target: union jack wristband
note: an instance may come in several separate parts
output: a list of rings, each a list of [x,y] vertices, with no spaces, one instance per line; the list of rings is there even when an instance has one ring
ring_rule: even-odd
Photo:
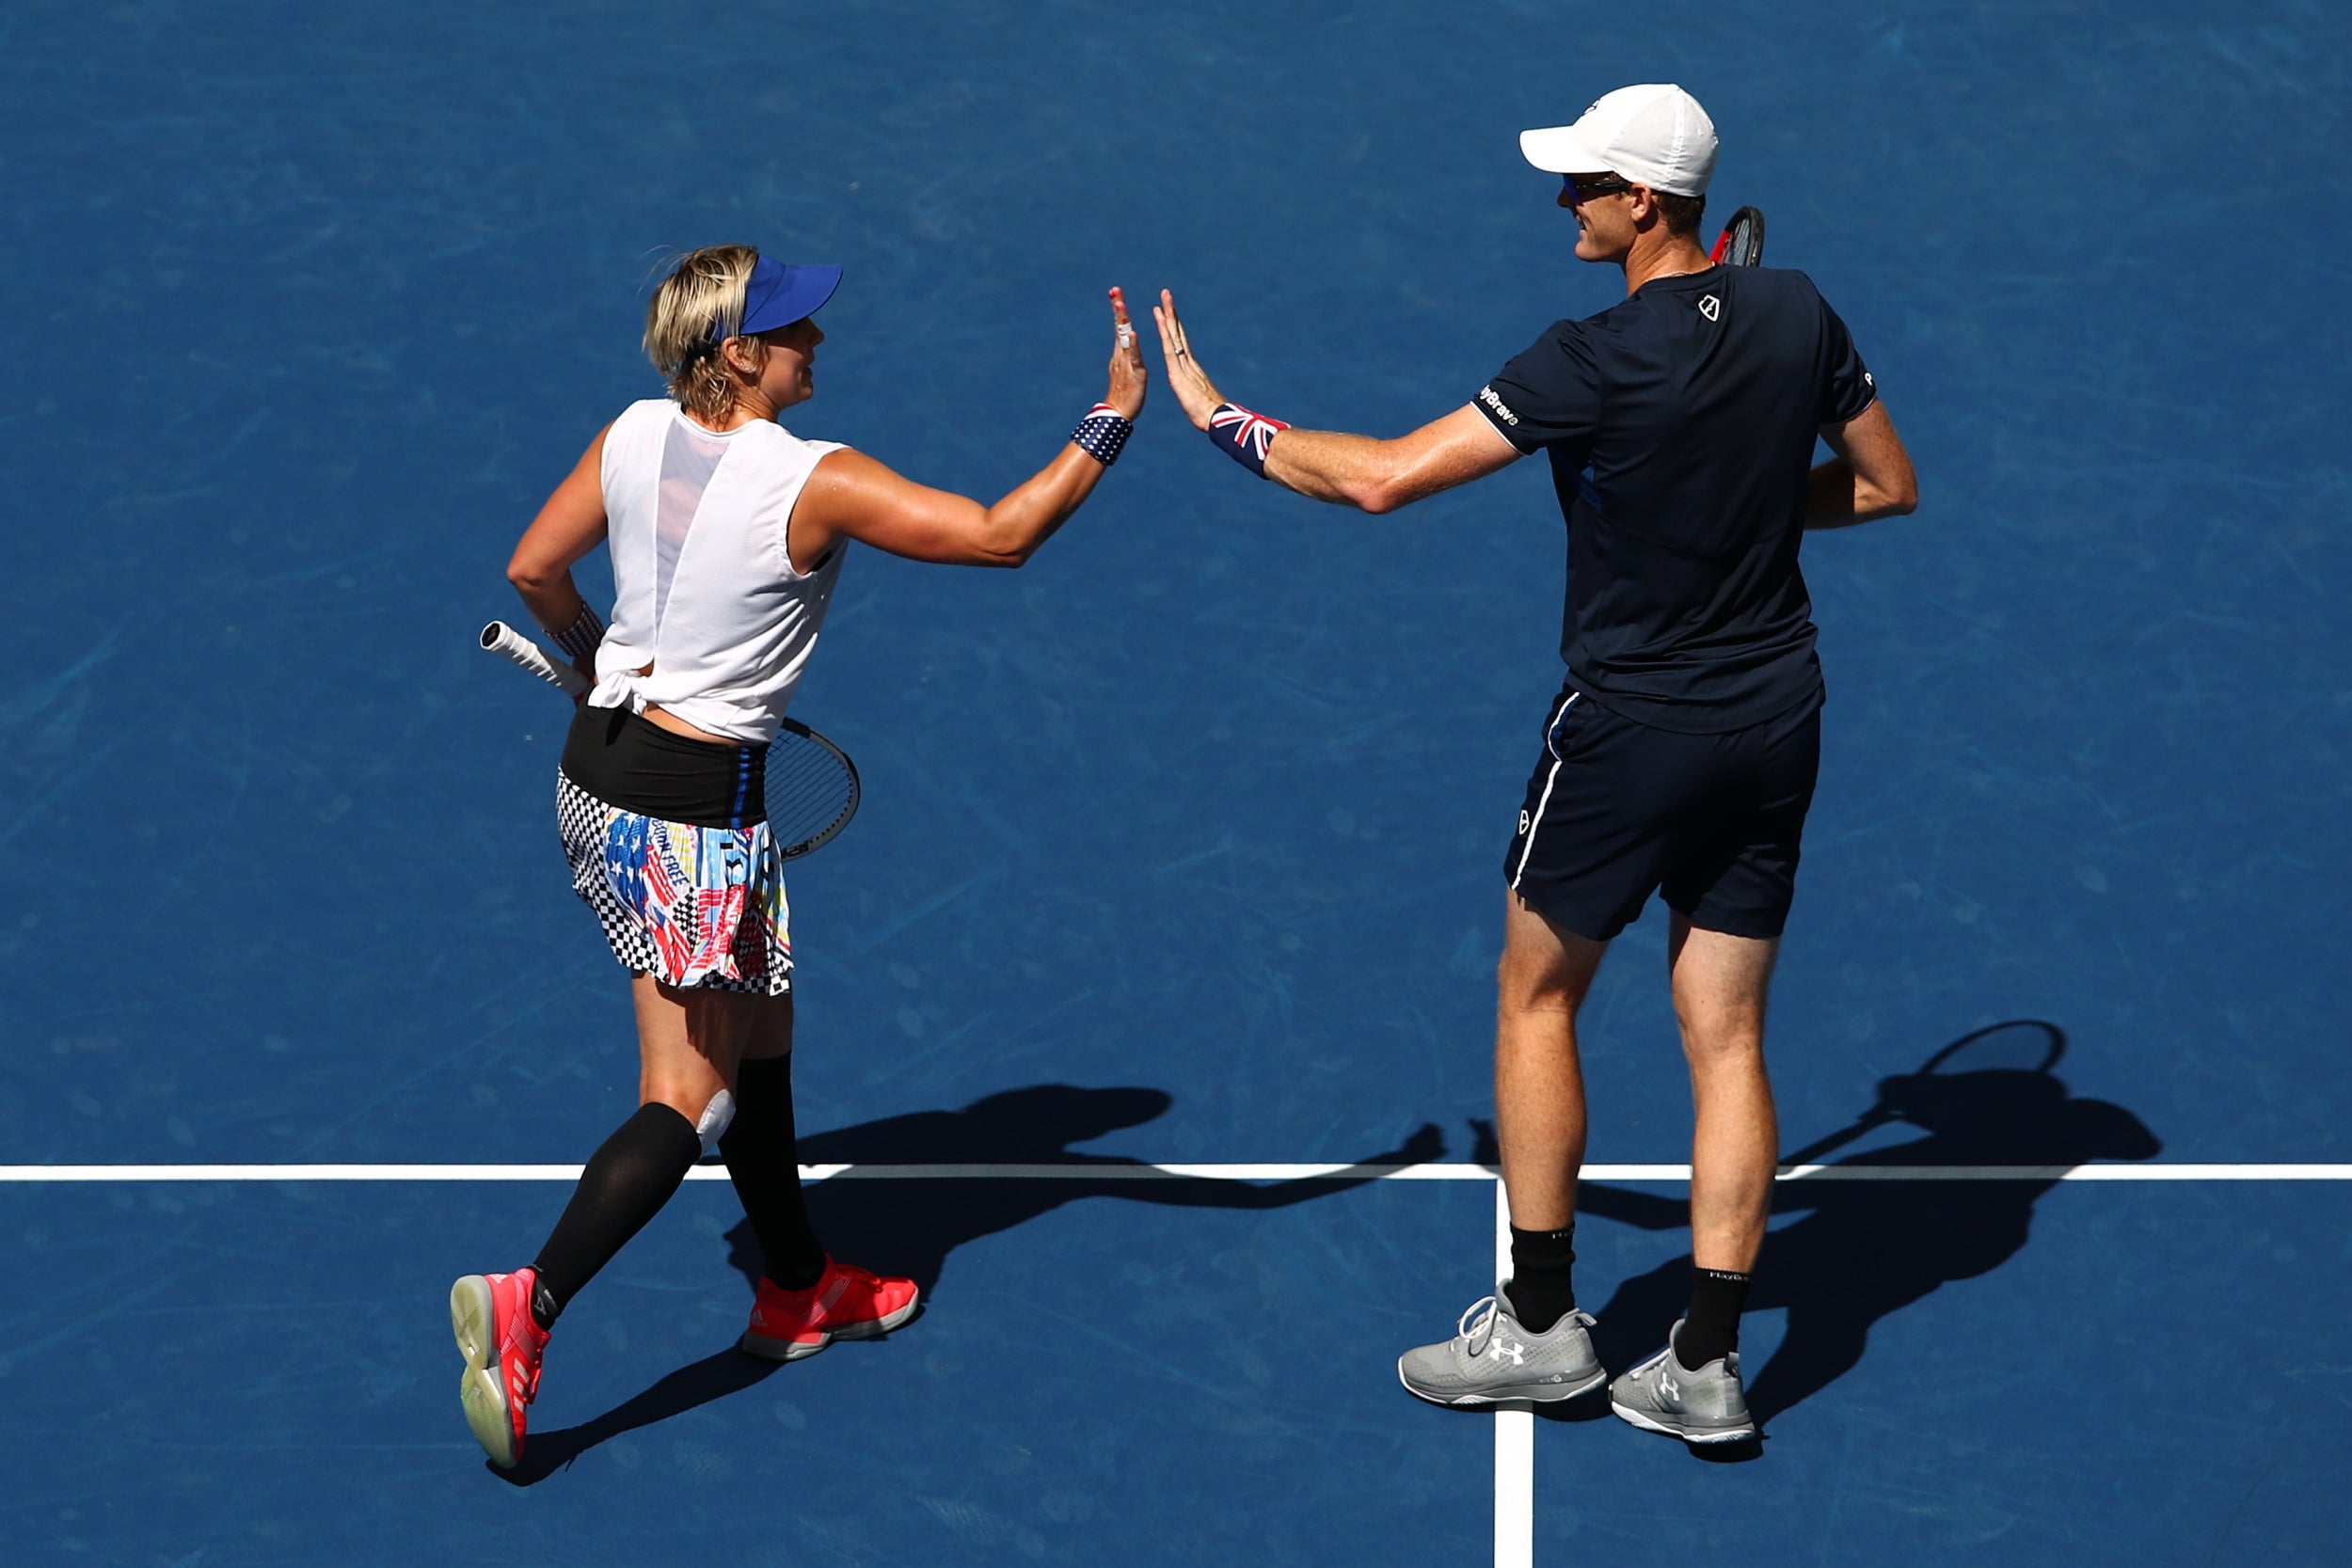
[[[1114,464],[1134,428],[1133,423],[1108,404],[1098,404],[1085,416],[1072,434],[1071,441],[1107,468]]]
[[[606,627],[591,607],[583,602],[580,614],[570,627],[551,634],[558,648],[574,660],[585,657],[596,648],[606,634]]]
[[[1264,466],[1271,440],[1276,433],[1292,428],[1286,422],[1263,416],[1230,402],[1221,404],[1211,415],[1207,433],[1213,442],[1261,479],[1265,478]]]

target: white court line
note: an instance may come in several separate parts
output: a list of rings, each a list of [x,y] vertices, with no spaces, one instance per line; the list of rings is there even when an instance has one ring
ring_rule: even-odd
[[[1497,1180],[1488,1168],[1462,1164],[1388,1164],[1187,1163],[1160,1164],[803,1164],[803,1180],[1033,1180],[1091,1182],[1187,1179],[1267,1182],[1316,1179],[1458,1181]],[[570,1181],[582,1174],[579,1164],[0,1164],[0,1183],[266,1181]],[[2352,1181],[2352,1164],[2144,1163],[2074,1165],[1808,1165],[1781,1168],[1781,1180],[2185,1182],[2249,1180]],[[1688,1164],[1586,1164],[1581,1177],[1594,1180],[1686,1182],[1692,1174]],[[725,1180],[723,1167],[701,1164],[689,1171],[689,1180]]]
[[[1494,1568],[1533,1568],[1534,1416],[1531,1406],[1497,1406],[1494,1417]],[[1500,1180],[1495,1180],[1494,1258],[1496,1280],[1502,1281],[1512,1273],[1507,1192]]]
[[[1313,1179],[1493,1181],[1496,1174],[1481,1166],[1463,1164],[1112,1164],[983,1163],[940,1164],[803,1164],[803,1180],[1036,1180],[1089,1182],[1198,1179],[1248,1181]],[[584,1169],[580,1164],[109,1164],[0,1165],[0,1182],[35,1183],[244,1181],[573,1181]],[[722,1165],[698,1164],[688,1171],[689,1180],[725,1180],[728,1175]]]
[[[803,1165],[803,1180],[1025,1180],[1089,1182],[1198,1179],[1243,1181],[1279,1181],[1320,1178],[1439,1181],[1485,1180],[1495,1182],[1494,1260],[1497,1280],[1509,1274],[1508,1207],[1497,1172],[1464,1164],[1384,1164],[1221,1163],[1149,1164],[981,1164]],[[582,1173],[580,1164],[329,1164],[0,1165],[0,1183],[40,1184],[233,1181],[486,1182],[572,1181]],[[2112,1181],[2175,1182],[2263,1180],[2352,1181],[2352,1164],[2145,1163],[2075,1165],[1811,1165],[1782,1167],[1781,1180]],[[1531,1409],[1502,1407],[1494,1415],[1494,1561],[1497,1568],[1533,1568],[1534,1418]],[[1692,1173],[1688,1164],[1586,1164],[1581,1178],[1597,1180],[1687,1182]],[[689,1171],[689,1180],[724,1180],[724,1168],[701,1164]]]

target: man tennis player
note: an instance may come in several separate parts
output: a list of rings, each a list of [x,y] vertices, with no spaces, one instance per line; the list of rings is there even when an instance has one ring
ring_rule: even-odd
[[[1555,323],[1456,412],[1393,441],[1295,428],[1227,401],[1194,359],[1169,293],[1155,310],[1171,387],[1193,423],[1250,470],[1308,497],[1382,514],[1547,451],[1568,531],[1563,689],[1545,713],[1539,755],[1503,869],[1508,884],[1495,1053],[1498,1126],[1511,1222],[1512,1278],[1464,1314],[1454,1338],[1403,1355],[1400,1378],[1419,1397],[1451,1406],[1567,1399],[1607,1382],[1572,1291],[1573,1220],[1586,1119],[1574,1020],[1610,942],[1661,888],[1670,911],[1669,977],[1694,1096],[1692,1304],[1658,1355],[1614,1379],[1612,1405],[1633,1425],[1703,1443],[1753,1436],[1737,1359],[1739,1315],[1766,1226],[1778,1132],[1761,1049],[1768,984],[1787,915],[1817,768],[1822,684],[1797,547],[1804,529],[1845,526],[1914,510],[1911,464],[1843,324],[1801,272],[1711,264],[1696,237],[1718,146],[1711,120],[1679,87],[1645,84],[1608,93],[1572,125],[1523,133],[1527,161],[1565,179],[1558,203],[1577,215],[1577,257],[1623,268],[1629,297],[1593,318]],[[1817,436],[1836,456],[1814,467]]]

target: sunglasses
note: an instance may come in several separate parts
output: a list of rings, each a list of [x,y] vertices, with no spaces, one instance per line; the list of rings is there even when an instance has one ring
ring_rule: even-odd
[[[1613,174],[1581,178],[1572,174],[1563,174],[1563,194],[1572,205],[1631,188],[1632,182]]]

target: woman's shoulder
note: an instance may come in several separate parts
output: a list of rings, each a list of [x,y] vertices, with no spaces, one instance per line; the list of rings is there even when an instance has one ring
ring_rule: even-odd
[[[755,443],[781,455],[788,454],[813,465],[834,451],[845,450],[845,443],[805,437],[773,421],[762,421],[738,433],[739,438],[748,436]]]
[[[805,451],[813,457],[819,458],[835,451],[846,450],[847,443],[809,437],[799,434],[778,423],[770,423],[764,427],[792,446]]]
[[[636,401],[625,407],[607,428],[605,438],[608,451],[626,444],[631,436],[655,429],[665,429],[677,405],[666,397]]]
[[[666,422],[678,412],[678,405],[670,398],[657,397],[638,400],[628,404],[613,421],[615,426],[654,421]]]

